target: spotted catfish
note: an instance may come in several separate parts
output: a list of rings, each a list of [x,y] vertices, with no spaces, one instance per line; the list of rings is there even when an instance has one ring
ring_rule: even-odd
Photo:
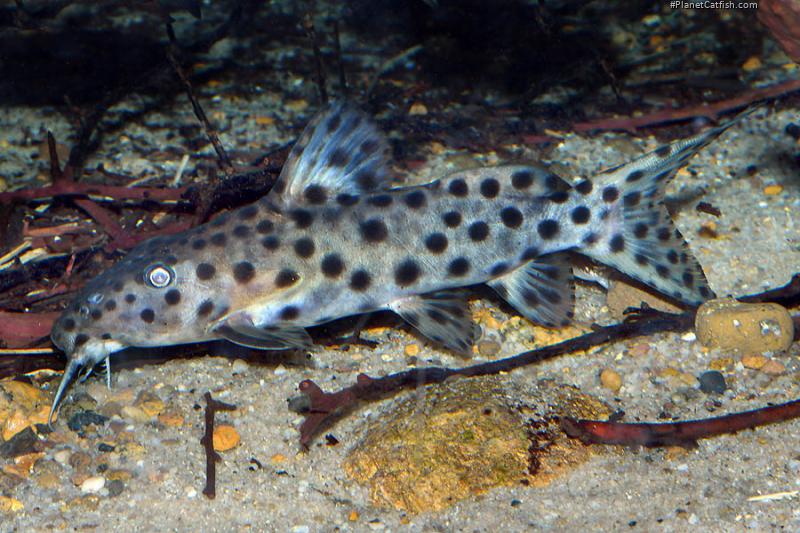
[[[83,369],[88,372],[112,353],[130,346],[155,346],[221,339],[260,349],[309,348],[313,344],[305,328],[341,317],[385,309],[395,311],[425,337],[459,353],[469,351],[475,330],[459,287],[486,283],[529,320],[551,327],[566,325],[573,316],[573,278],[565,250],[574,250],[613,267],[671,297],[694,306],[712,295],[700,268],[662,204],[665,184],[692,155],[726,129],[727,124],[675,143],[571,186],[555,175],[533,166],[504,166],[463,171],[420,186],[391,188],[386,142],[371,121],[347,104],[335,103],[318,115],[300,137],[271,193],[258,201],[177,236],[153,238],[134,249],[126,258],[89,283],[53,326],[52,339],[69,359],[53,405],[52,417],[71,379]]]

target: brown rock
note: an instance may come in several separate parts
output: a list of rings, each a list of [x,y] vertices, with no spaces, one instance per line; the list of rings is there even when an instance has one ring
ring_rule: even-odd
[[[613,317],[618,320],[622,320],[626,309],[632,307],[641,307],[642,303],[646,303],[650,307],[662,311],[673,313],[678,313],[682,311],[681,309],[669,302],[660,298],[660,297],[633,286],[623,281],[611,279],[607,296],[607,305]]]
[[[786,309],[777,304],[769,303],[755,304],[741,303],[729,298],[712,300],[704,303],[698,310],[695,323],[698,340],[705,346],[743,354],[755,354],[765,352],[782,352],[790,347],[794,334],[794,327],[791,317]]]
[[[600,380],[603,387],[613,392],[619,391],[622,385],[622,378],[619,373],[612,369],[606,368],[601,371],[600,376]]]
[[[141,391],[134,402],[134,406],[137,407],[150,417],[156,416],[165,409],[165,403],[154,393],[146,391]]]
[[[524,482],[543,484],[584,461],[596,450],[566,438],[554,419],[559,415],[598,419],[606,418],[612,411],[598,401],[579,393],[576,389],[542,381],[529,389],[519,390],[496,376],[453,380],[442,384],[419,389],[407,399],[396,404],[369,426],[364,440],[350,452],[345,464],[347,474],[361,483],[368,484],[372,501],[379,506],[401,509],[411,513],[441,510],[460,500],[496,487]]]

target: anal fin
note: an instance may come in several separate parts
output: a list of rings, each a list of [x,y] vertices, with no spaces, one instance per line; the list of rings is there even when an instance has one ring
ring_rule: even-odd
[[[419,296],[410,296],[394,301],[389,307],[427,338],[446,347],[460,354],[469,355],[475,339],[476,329],[470,315],[466,301],[463,296],[453,292],[442,292]]]
[[[557,253],[540,257],[507,274],[493,280],[488,283],[502,298],[529,320],[547,327],[559,327],[567,325],[573,319],[574,295],[574,280],[568,255],[561,253]]]

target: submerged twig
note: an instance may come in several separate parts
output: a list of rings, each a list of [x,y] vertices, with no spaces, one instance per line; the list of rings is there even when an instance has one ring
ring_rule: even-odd
[[[206,458],[206,484],[202,492],[210,499],[215,499],[216,491],[215,485],[216,481],[216,462],[221,461],[221,457],[214,449],[213,444],[214,418],[217,411],[232,411],[236,409],[235,405],[222,402],[212,399],[210,392],[205,392],[204,397],[207,404],[205,411],[205,432],[199,443],[204,446]]]
[[[321,103],[324,105],[328,102],[328,97],[322,57],[317,34],[314,25],[313,20],[310,14],[305,14],[303,26],[312,45],[315,64],[316,83],[318,88]]]

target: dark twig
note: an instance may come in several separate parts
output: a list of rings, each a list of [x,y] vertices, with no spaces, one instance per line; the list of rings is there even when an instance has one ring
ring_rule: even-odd
[[[692,448],[697,447],[697,440],[732,433],[765,425],[789,420],[800,417],[800,399],[785,403],[744,412],[704,419],[669,423],[627,423],[586,420],[576,420],[572,418],[561,418],[561,427],[568,436],[579,439],[588,444],[610,444],[634,446],[639,445],[648,447],[677,446]]]
[[[179,78],[190,101],[195,115],[202,125],[207,137],[211,143],[217,155],[219,165],[221,169],[226,176],[232,175],[234,171],[234,167],[217,134],[216,129],[212,126],[199,102],[195,96],[191,84],[179,62],[176,53],[179,49],[172,25],[168,23],[166,27],[170,43],[167,49],[167,56],[175,72]]]
[[[210,499],[215,499],[216,470],[215,466],[217,462],[221,461],[221,456],[214,450],[213,443],[214,421],[215,415],[217,411],[232,411],[236,409],[235,405],[221,402],[213,399],[210,392],[205,392],[204,397],[207,404],[205,411],[205,432],[199,443],[204,446],[206,457],[206,484],[202,492]]]
[[[306,33],[312,45],[315,64],[316,83],[318,88],[320,99],[322,104],[328,103],[328,96],[326,88],[326,83],[321,52],[319,45],[318,36],[315,30],[313,20],[310,14],[306,14],[303,25]]]

